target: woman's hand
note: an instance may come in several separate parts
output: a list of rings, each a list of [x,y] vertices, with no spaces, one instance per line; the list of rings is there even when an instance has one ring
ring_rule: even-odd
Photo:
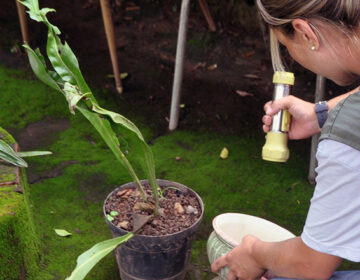
[[[270,101],[265,104],[264,108],[265,114],[262,119],[263,123],[263,128],[264,132],[269,132],[271,128],[272,121],[272,117],[281,110],[288,110],[292,117],[291,122],[290,129],[288,133],[290,139],[302,139],[307,138],[316,134],[320,132],[320,129],[315,111],[315,104],[302,100],[296,97],[290,95],[275,101]]]
[[[229,268],[229,273],[226,280],[237,280],[235,279],[243,280],[247,280],[260,279],[265,273],[265,269],[261,267],[252,255],[252,248],[255,242],[260,241],[256,237],[248,235],[243,238],[241,244],[236,247],[225,255],[221,257],[214,262],[211,267],[213,272],[216,272],[227,265]]]

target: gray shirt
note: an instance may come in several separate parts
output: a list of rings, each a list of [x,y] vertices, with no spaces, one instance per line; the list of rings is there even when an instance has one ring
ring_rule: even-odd
[[[360,91],[349,96],[340,102],[336,107],[332,109],[327,120],[324,125],[320,138],[317,154],[318,165],[317,169],[316,186],[302,235],[301,235],[303,242],[313,249],[325,253],[341,257],[353,261],[360,262]]]

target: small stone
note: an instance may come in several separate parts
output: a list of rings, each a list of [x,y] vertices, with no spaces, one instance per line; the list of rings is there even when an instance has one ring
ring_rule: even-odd
[[[152,222],[152,225],[156,226],[160,224],[160,221],[156,219],[155,218]]]
[[[175,160],[178,161],[182,160],[181,159],[181,157],[180,156],[176,156]]]
[[[132,191],[131,189],[123,189],[125,190],[121,190],[116,193],[116,196],[121,197],[127,198],[130,194]]]
[[[137,189],[135,190],[131,193],[131,196],[135,197],[139,197],[141,194],[139,190]]]
[[[150,204],[143,202],[138,202],[134,205],[133,210],[142,210],[147,211],[151,210],[151,212],[154,208],[154,206]]]
[[[190,205],[186,208],[186,213],[189,214],[198,214],[198,210]]]
[[[127,230],[129,227],[129,221],[122,221],[118,223],[117,226],[117,227],[122,228]]]
[[[174,205],[174,209],[176,214],[183,214],[185,211],[181,204],[178,202],[177,201]]]
[[[165,215],[165,209],[164,208],[160,208],[159,207],[158,212],[159,215],[164,217]]]

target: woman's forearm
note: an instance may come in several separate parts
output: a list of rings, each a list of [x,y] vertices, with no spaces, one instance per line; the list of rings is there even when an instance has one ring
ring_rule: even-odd
[[[336,269],[341,262],[341,258],[334,256],[318,252],[305,245],[300,236],[292,239],[280,242],[264,242],[259,240],[254,243],[252,254],[262,267],[266,268],[278,276],[291,278],[304,279],[328,279]]]

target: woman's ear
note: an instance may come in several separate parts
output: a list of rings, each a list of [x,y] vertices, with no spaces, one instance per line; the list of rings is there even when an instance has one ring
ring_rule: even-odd
[[[301,43],[305,44],[305,47],[307,47],[313,50],[317,50],[319,46],[319,40],[316,34],[307,21],[302,19],[296,19],[292,21],[292,25],[295,32],[295,36],[299,38]]]

